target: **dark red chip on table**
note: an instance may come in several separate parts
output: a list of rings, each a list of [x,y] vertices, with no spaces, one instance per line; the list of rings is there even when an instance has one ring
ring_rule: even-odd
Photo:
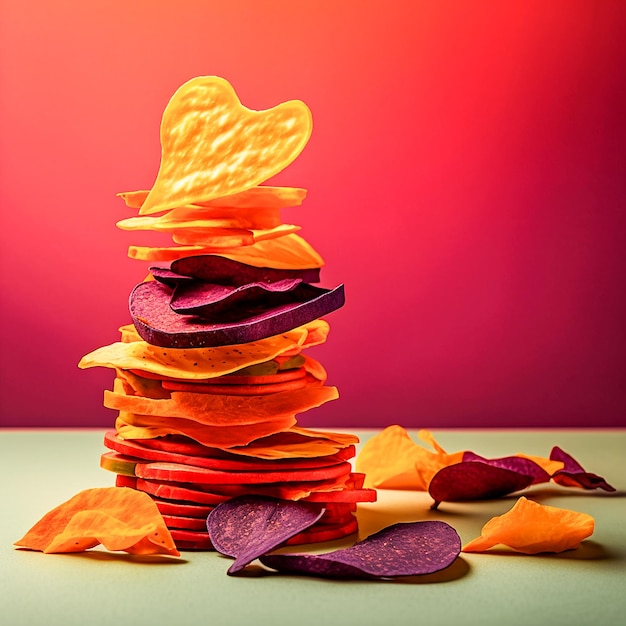
[[[349,475],[351,470],[351,465],[345,462],[327,467],[319,468],[257,471],[223,471],[180,464],[160,462],[152,463],[137,463],[134,469],[136,476],[143,479],[173,482],[183,482],[212,485],[243,485],[284,483],[293,482],[317,482]]]
[[[214,457],[200,456],[183,452],[176,452],[176,450],[190,450],[194,452],[211,452],[209,448],[198,449],[197,447],[172,443],[161,442],[158,447],[148,444],[157,440],[144,440],[139,441],[123,439],[113,432],[107,432],[104,441],[105,446],[121,454],[146,461],[176,463],[218,470],[253,471],[281,470],[319,468],[332,466],[351,459],[355,453],[355,446],[349,446],[332,455],[302,459],[292,458],[272,460],[254,458],[235,455]]]
[[[453,528],[444,522],[438,521],[401,523],[388,527],[348,548],[322,554],[276,554],[261,556],[260,560],[265,565],[280,572],[332,578],[392,579],[400,577],[431,574],[444,569],[453,563],[460,553],[461,543],[459,536]]]
[[[322,507],[306,503],[256,496],[241,496],[219,505],[209,514],[206,524],[212,542],[216,550],[223,554],[236,559],[227,571],[229,575],[235,574],[258,557],[283,545],[291,538],[315,524],[321,517],[324,511]]]
[[[463,455],[463,462],[474,461],[485,463],[492,466],[505,469],[529,476],[533,478],[532,484],[536,484],[549,482],[550,476],[540,465],[528,458],[519,456],[511,456],[488,459],[467,450]]]
[[[188,277],[207,282],[220,284],[239,285],[255,282],[275,282],[280,280],[297,278],[306,283],[317,283],[320,279],[320,268],[294,269],[282,269],[259,267],[250,265],[217,255],[196,255],[177,259],[170,264],[169,270],[174,275]]]
[[[303,302],[282,304],[264,309],[251,311],[248,317],[234,321],[227,319],[218,323],[213,319],[210,323],[194,315],[179,315],[170,308],[172,289],[165,285],[156,281],[148,281],[136,285],[131,293],[129,303],[130,313],[137,332],[145,341],[155,346],[173,348],[197,348],[239,344],[258,340],[288,331],[321,317],[343,306],[345,299],[343,284],[331,290],[309,286],[310,298]]]
[[[558,471],[553,474],[552,479],[557,483],[563,486],[580,487],[584,489],[601,489],[610,492],[617,491],[614,487],[607,482],[604,478],[593,473],[586,472],[584,468],[570,455],[557,446],[552,449],[550,459],[565,463],[563,469]]]
[[[465,461],[444,467],[437,472],[431,480],[428,489],[429,493],[434,501],[432,508],[436,509],[441,502],[489,499],[500,497],[528,487],[533,483],[533,476],[478,461]]]

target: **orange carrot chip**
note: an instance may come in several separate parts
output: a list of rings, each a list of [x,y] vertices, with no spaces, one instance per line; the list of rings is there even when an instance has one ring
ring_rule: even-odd
[[[492,518],[482,529],[481,536],[471,541],[463,548],[463,552],[483,552],[494,546],[501,544],[521,553],[534,554],[545,552],[555,553],[577,548],[584,539],[590,536],[594,530],[594,520],[589,514],[538,504],[521,496],[510,511],[500,516]]]
[[[195,78],[182,85],[172,97],[164,112],[161,125],[161,163],[156,180],[140,210],[140,214],[147,215],[190,204],[204,202],[247,190],[265,181],[282,170],[298,156],[308,141],[312,128],[311,112],[304,103],[296,100],[282,103],[270,109],[259,111],[250,110],[241,104],[232,86],[222,78],[210,76]]]
[[[49,512],[17,542],[16,546],[49,553],[76,552],[87,550],[101,544],[107,549],[113,551],[125,551],[132,554],[161,554],[180,556],[170,533],[156,505],[148,495],[128,488],[112,487],[84,490]]]

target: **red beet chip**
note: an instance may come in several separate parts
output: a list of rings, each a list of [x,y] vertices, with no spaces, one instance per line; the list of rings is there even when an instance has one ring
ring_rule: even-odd
[[[304,269],[281,269],[256,267],[217,255],[197,255],[179,259],[171,262],[170,271],[178,275],[185,276],[212,283],[237,286],[253,282],[276,282],[284,279],[297,278],[306,283],[314,283],[319,282],[320,268]]]
[[[324,511],[322,507],[307,503],[257,496],[242,496],[230,500],[217,506],[207,517],[207,528],[215,549],[225,555],[236,558],[227,573],[233,575],[257,558],[285,544],[289,539],[313,525],[320,519]]]
[[[332,290],[310,287],[316,291],[304,302],[290,302],[259,310],[251,311],[249,317],[235,321],[208,321],[193,315],[179,315],[170,308],[171,288],[156,281],[148,281],[136,285],[130,295],[129,306],[131,316],[137,332],[146,342],[159,347],[180,348],[198,348],[240,344],[255,341],[291,330],[323,316],[343,306],[345,301],[344,286],[340,285]]]
[[[533,483],[533,476],[528,475],[479,461],[464,461],[462,462],[444,467],[437,472],[430,482],[428,490],[434,501],[433,509],[437,508],[441,502],[448,501],[480,500],[500,497],[525,488]]]
[[[551,476],[539,465],[528,458],[517,456],[512,456],[489,459],[480,456],[470,451],[465,451],[463,457],[463,461],[476,461],[486,463],[492,466],[510,470],[522,474],[533,477],[533,484],[549,482]]]
[[[280,572],[309,575],[332,578],[352,578],[385,579],[407,576],[430,574],[446,568],[458,557],[461,549],[461,540],[456,531],[445,522],[437,521],[399,523],[388,527],[349,548],[322,554],[279,554],[262,556],[260,560],[265,565]]]
[[[592,473],[586,472],[582,466],[570,455],[557,446],[552,449],[550,459],[565,463],[563,469],[556,472],[552,477],[555,482],[563,486],[567,486],[580,487],[584,489],[602,489],[606,491],[612,492],[616,490],[612,485],[608,484],[604,478]]]

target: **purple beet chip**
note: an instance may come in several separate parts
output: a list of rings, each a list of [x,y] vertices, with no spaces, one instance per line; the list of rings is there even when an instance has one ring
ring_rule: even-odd
[[[277,554],[261,556],[260,560],[265,565],[280,572],[335,578],[391,579],[398,577],[431,574],[446,568],[453,563],[460,553],[461,541],[456,531],[447,523],[439,521],[428,521],[424,522],[398,523],[384,529],[349,548],[337,550],[326,554]]]
[[[609,492],[613,492],[617,490],[602,477],[592,473],[586,472],[584,468],[570,455],[557,446],[552,449],[550,456],[551,460],[559,461],[564,463],[563,469],[558,471],[553,474],[552,478],[558,485],[567,486],[580,487],[584,489],[602,489]]]
[[[177,274],[194,278],[206,282],[227,285],[238,286],[254,282],[276,282],[280,280],[297,278],[306,283],[319,283],[320,268],[298,269],[280,269],[251,266],[219,255],[197,255],[178,259],[172,262],[170,267],[171,271]]]
[[[272,283],[254,282],[239,286],[222,285],[198,281],[177,286],[170,300],[170,307],[178,314],[195,315],[209,319],[223,316],[227,319],[231,318],[238,319],[244,316],[248,305],[257,310],[263,306],[267,307],[287,302],[303,302],[310,298],[312,292],[318,294],[322,292],[318,288],[307,285],[303,285],[301,279],[285,279]],[[302,285],[304,292],[297,288]]]
[[[234,562],[228,570],[228,575],[233,575],[257,558],[281,546],[292,537],[308,528],[320,519],[324,512],[322,507],[311,503],[283,500],[267,497],[249,495],[234,498],[218,505],[207,517],[207,527],[212,543],[216,550],[225,555],[235,558]]]
[[[522,474],[533,477],[533,482],[530,484],[536,484],[549,482],[550,476],[543,468],[531,459],[519,456],[512,456],[488,459],[467,450],[463,455],[463,461],[476,461],[516,472]]]
[[[323,316],[343,306],[345,299],[343,284],[331,290],[314,287],[307,284],[308,289],[313,291],[310,298],[303,302],[291,302],[274,305],[258,310],[248,310],[248,315],[236,320],[228,319],[219,321],[213,320],[209,321],[197,316],[176,314],[169,305],[173,290],[166,285],[156,281],[147,281],[137,285],[130,294],[129,307],[132,320],[138,333],[146,342],[160,347],[175,348],[200,348],[247,343],[289,331]]]
[[[437,472],[430,482],[428,490],[434,501],[432,508],[436,509],[441,502],[489,499],[500,497],[525,488],[533,484],[534,477],[529,475],[480,461],[462,461],[462,462],[444,467]]]

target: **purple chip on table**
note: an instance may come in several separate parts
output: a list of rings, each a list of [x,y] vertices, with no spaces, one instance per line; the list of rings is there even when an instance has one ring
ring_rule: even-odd
[[[324,554],[277,554],[261,556],[260,560],[265,565],[280,572],[335,578],[389,579],[398,577],[431,574],[450,566],[460,554],[461,542],[458,533],[447,523],[439,521],[425,521],[423,522],[399,523],[388,527],[348,548]]]
[[[319,505],[260,496],[247,495],[231,499],[217,506],[207,517],[207,529],[213,545],[218,552],[236,559],[226,573],[233,575],[257,558],[279,547],[292,537],[311,526],[320,519],[325,509]]]
[[[551,460],[559,461],[564,463],[563,469],[556,472],[552,477],[555,482],[563,486],[569,486],[580,487],[586,489],[602,489],[606,491],[612,492],[616,490],[613,486],[608,483],[604,478],[595,474],[588,472],[570,455],[557,446],[552,449],[550,456]]]

